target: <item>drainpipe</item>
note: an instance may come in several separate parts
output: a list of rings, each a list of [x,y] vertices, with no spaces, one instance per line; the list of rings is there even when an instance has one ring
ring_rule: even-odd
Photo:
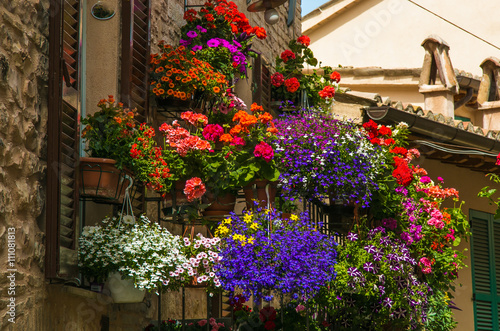
[[[407,123],[411,132],[428,137],[438,142],[447,143],[451,143],[471,148],[476,148],[496,154],[500,153],[500,142],[490,138],[471,132],[467,131],[414,114],[407,112],[388,106],[374,107],[365,108],[365,113],[368,118],[380,123],[390,125],[396,125],[401,122]]]
[[[473,96],[474,88],[470,87],[468,89],[467,87],[467,92],[465,96],[461,99],[455,102],[454,104],[454,108],[455,110],[459,108],[464,105],[471,100]]]

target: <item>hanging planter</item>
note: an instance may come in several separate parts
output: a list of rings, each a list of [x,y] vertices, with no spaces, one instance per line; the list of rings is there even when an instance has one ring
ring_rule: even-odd
[[[274,207],[275,199],[277,191],[277,183],[266,180],[256,180],[243,188],[244,193],[247,207],[247,209],[253,209],[254,205],[254,201],[258,201],[258,207],[266,208],[270,207]]]
[[[107,281],[107,285],[110,290],[112,299],[113,299],[114,303],[135,303],[142,302],[144,298],[145,294],[145,290],[138,289],[134,286],[134,282],[130,279],[122,279],[121,274],[116,272],[110,274]]]
[[[132,182],[132,173],[129,171],[124,169],[120,170],[115,167],[116,160],[103,158],[81,157],[80,160],[81,197],[85,197],[108,200],[113,200],[122,201],[126,189]]]
[[[156,101],[157,107],[167,111],[180,112],[182,112],[187,111],[191,109],[194,103],[192,99],[191,98],[184,100],[172,97],[170,98],[156,98]]]

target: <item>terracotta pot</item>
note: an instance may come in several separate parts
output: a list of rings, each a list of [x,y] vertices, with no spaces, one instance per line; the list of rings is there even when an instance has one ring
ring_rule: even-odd
[[[108,200],[122,200],[125,193],[125,189],[130,185],[131,181],[125,175],[132,177],[132,172],[126,169],[120,170],[115,167],[116,161],[111,159],[102,158],[80,157],[80,164],[81,184],[80,193],[82,197],[89,197]]]
[[[208,217],[229,215],[234,210],[236,201],[236,196],[231,193],[227,193],[222,196],[215,197],[214,193],[207,191],[202,199],[203,199],[203,203],[209,203],[210,205],[202,212],[203,216],[210,216]]]
[[[184,286],[184,287],[191,288],[200,288],[205,287],[207,286],[206,282],[199,283],[197,279],[197,276],[192,276],[189,283],[185,285]]]
[[[187,198],[183,192],[185,185],[186,181],[177,181],[174,186],[175,196],[175,204],[176,206],[180,206],[185,204],[189,202],[188,201]],[[164,206],[167,207],[172,207],[174,203],[174,201],[172,193],[167,193],[163,195]]]
[[[171,97],[173,98],[156,98],[156,103],[158,107],[166,110],[173,111],[182,112],[187,111],[191,109],[193,105],[193,100],[191,99],[183,100],[176,98]]]
[[[258,201],[258,206],[264,208],[270,207],[274,207],[276,194],[277,194],[277,182],[271,182],[268,180],[255,180],[250,184],[244,187],[243,189],[246,201],[247,209],[254,209],[254,200]]]

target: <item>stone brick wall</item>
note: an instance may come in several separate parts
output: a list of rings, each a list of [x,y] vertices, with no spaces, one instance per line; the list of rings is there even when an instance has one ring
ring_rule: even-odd
[[[3,330],[42,330],[42,313],[45,294],[43,271],[44,255],[43,234],[44,220],[43,216],[45,199],[44,195],[45,157],[45,142],[47,115],[48,45],[48,34],[49,0],[14,0],[1,2],[0,11],[0,99],[0,290],[0,325]],[[15,236],[15,261],[8,265],[8,245]],[[8,321],[11,298],[15,299],[15,325]],[[15,284],[15,296],[9,289],[11,283]],[[16,232],[12,238],[8,236],[12,228]]]
[[[268,37],[263,41],[255,39],[253,48],[257,51],[262,52],[263,56],[273,64],[276,56],[280,54],[285,48],[289,40],[300,36],[301,32],[301,9],[300,11],[301,0],[297,0],[295,22],[291,27],[287,27],[286,23],[288,16],[288,2],[277,8],[280,15],[279,22],[271,26],[266,23],[264,19],[264,12],[251,13],[246,10],[247,6],[246,0],[237,0],[233,1],[238,5],[239,10],[247,16],[252,26],[255,25],[264,27],[267,31]],[[152,1],[151,43],[153,51],[157,51],[156,45],[160,40],[164,40],[170,43],[176,43],[180,38],[180,27],[184,25],[185,21],[183,20],[184,10],[184,1],[180,0],[160,0],[156,1]],[[192,5],[203,4],[205,0],[188,0],[188,5]]]

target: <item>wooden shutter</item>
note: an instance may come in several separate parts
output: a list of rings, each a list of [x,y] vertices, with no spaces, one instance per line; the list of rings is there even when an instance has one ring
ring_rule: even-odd
[[[475,211],[471,211],[471,222],[472,236],[471,243],[474,302],[475,330],[482,330],[486,331],[499,330],[500,279],[498,277],[500,274],[500,242],[494,239],[500,237],[500,220],[494,220],[493,215],[482,212]]]
[[[139,122],[150,122],[149,105],[149,70],[150,48],[150,0],[132,0],[122,2],[122,50],[121,73],[121,101],[127,106],[131,108],[137,108]],[[134,212],[139,213],[144,211],[144,188],[136,183],[132,203],[134,208]]]
[[[76,237],[75,233],[78,213],[78,202],[77,173],[79,130],[79,78],[80,0],[60,0],[51,2],[50,8],[49,37],[49,105],[47,132],[47,189],[46,212],[46,274],[47,278],[72,277],[77,275],[75,246]]]
[[[127,106],[133,108],[137,108],[140,115],[139,121],[143,122],[147,121],[149,115],[148,109],[149,86],[148,81],[149,77],[148,73],[149,69],[150,49],[150,0],[131,0],[122,2],[122,48],[121,93],[121,101]]]
[[[271,90],[271,74],[266,60],[259,54],[254,63],[253,70],[253,83],[254,87],[253,92],[253,102],[255,102],[262,106],[266,111],[270,112]]]

